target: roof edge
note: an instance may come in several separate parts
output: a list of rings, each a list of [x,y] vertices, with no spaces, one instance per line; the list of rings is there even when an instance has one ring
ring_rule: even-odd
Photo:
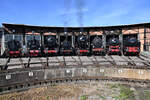
[[[146,25],[150,25],[150,22],[146,23],[142,23],[130,24],[124,24],[118,25],[104,26],[83,26],[83,28],[106,28],[109,27],[107,28],[112,27],[121,27],[134,26],[139,26]],[[4,24],[5,25],[10,25],[21,26],[34,27],[41,27],[54,28],[65,28],[63,27],[65,26],[49,26],[35,25],[25,24],[21,24],[7,23],[2,23],[2,28]],[[80,28],[82,27],[72,26],[74,27],[66,26],[65,27],[70,28]]]

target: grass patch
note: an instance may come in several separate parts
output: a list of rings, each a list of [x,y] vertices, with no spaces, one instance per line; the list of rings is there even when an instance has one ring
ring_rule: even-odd
[[[150,100],[150,91],[144,91],[144,94],[145,100]]]
[[[120,85],[118,84],[106,84],[108,85],[110,89],[116,88]]]
[[[50,99],[48,95],[46,98],[48,100]]]
[[[120,89],[120,94],[119,95],[114,97],[115,98],[118,100],[135,100],[134,95],[134,91],[130,90],[131,89],[127,87],[122,85],[119,85]]]
[[[97,95],[101,98],[99,99],[106,100],[106,98],[100,94]]]
[[[80,97],[80,100],[86,100],[88,98],[86,97],[88,96],[84,95]]]

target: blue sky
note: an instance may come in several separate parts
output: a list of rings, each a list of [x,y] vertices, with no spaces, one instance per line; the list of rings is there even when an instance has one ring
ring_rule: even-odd
[[[76,4],[76,2],[81,0],[0,0],[0,23],[5,22],[9,23],[24,24],[36,25],[49,26],[64,26],[64,24],[67,20],[67,22],[66,26],[80,26],[80,22],[79,22],[77,14],[78,10]],[[130,24],[139,23],[150,22],[150,8],[149,3],[150,5],[150,0],[86,0],[82,0],[83,4],[82,9],[81,7],[81,12],[83,16],[83,26],[96,26],[111,25]]]

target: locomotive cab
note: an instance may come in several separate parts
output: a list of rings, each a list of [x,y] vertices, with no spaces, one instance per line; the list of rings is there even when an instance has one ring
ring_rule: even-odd
[[[66,33],[65,34],[60,36],[60,54],[63,55],[73,55],[74,54],[74,50],[72,44],[73,44],[72,41],[73,43],[72,38],[73,40],[72,36],[71,36]]]
[[[140,51],[140,42],[139,42],[137,34],[131,34],[129,35],[123,35],[123,54],[126,55],[139,55]]]
[[[86,35],[80,33],[77,37],[76,35],[75,43],[76,47],[76,54],[79,55],[89,55],[90,51],[90,45],[89,41],[90,43],[89,37],[90,36]]]
[[[47,55],[51,55],[49,56],[53,55],[57,55],[59,50],[58,39],[55,33],[45,33],[44,36],[44,54]]]
[[[41,56],[41,46],[40,41],[41,37],[40,39],[40,34],[36,33],[31,33],[33,34],[27,34],[26,37],[26,43],[29,56]]]
[[[90,36],[91,49],[91,53],[94,54],[102,54],[100,55],[104,54],[103,55],[105,54],[105,50],[103,45],[102,36],[103,35],[94,35]]]
[[[22,35],[14,34],[5,34],[4,38],[3,36],[4,40],[3,38],[4,41],[3,44],[2,44],[4,48],[3,47],[4,51],[4,54],[2,54],[6,57],[20,57],[21,56],[22,46]]]
[[[106,37],[106,44],[107,42],[106,46],[108,55],[111,54],[116,54],[121,55],[121,44],[119,40],[119,36],[117,35],[109,35],[107,36]]]

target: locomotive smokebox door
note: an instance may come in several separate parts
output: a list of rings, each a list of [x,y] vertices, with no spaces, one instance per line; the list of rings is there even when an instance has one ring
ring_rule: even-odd
[[[72,32],[64,32],[60,33],[60,54],[63,55],[73,55],[74,53],[73,42],[72,44],[73,41]]]
[[[93,35],[90,37],[91,49],[91,53],[95,55],[99,54],[102,55],[103,54],[104,56],[105,52],[102,39],[102,35]]]
[[[44,54],[48,56],[49,54],[49,56],[56,55],[57,55],[59,51],[58,38],[56,32],[50,32],[48,33],[44,33]]]
[[[77,55],[89,55],[90,53],[90,42],[89,38],[90,40],[88,32],[84,30],[85,31],[80,32],[76,32],[75,35],[75,45],[76,51],[75,51]]]

